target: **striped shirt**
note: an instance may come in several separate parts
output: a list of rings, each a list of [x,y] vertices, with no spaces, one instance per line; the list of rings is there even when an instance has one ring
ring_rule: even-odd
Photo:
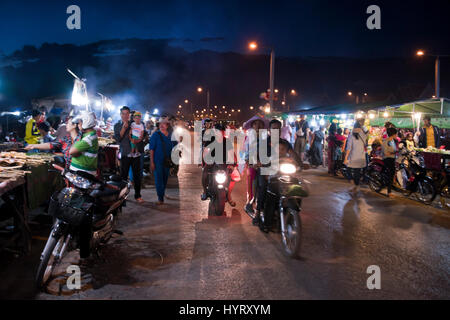
[[[95,131],[91,131],[83,134],[82,139],[74,144],[74,147],[82,154],[77,157],[73,157],[70,166],[70,170],[77,171],[83,171],[96,176],[97,170],[98,148],[98,137]]]

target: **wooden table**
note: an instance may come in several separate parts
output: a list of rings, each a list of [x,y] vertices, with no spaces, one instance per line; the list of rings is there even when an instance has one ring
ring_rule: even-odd
[[[31,231],[28,225],[27,219],[26,196],[26,181],[24,175],[19,175],[16,177],[1,181],[0,182],[0,197],[6,204],[5,208],[10,209],[14,220],[12,235],[5,243],[0,245],[0,251],[7,249],[14,252],[18,252],[26,254],[30,253],[31,249]],[[20,250],[10,249],[11,244],[16,244],[20,240],[19,246]]]

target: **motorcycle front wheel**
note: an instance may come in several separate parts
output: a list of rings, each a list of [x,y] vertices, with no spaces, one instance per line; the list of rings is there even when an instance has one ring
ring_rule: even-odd
[[[224,214],[225,206],[227,195],[227,191],[224,189],[218,189],[216,195],[210,200],[208,212],[209,215],[217,216],[221,216]]]
[[[427,204],[431,204],[436,196],[436,189],[434,185],[431,181],[427,180],[420,180],[422,181],[418,181],[417,192],[417,197],[420,202]]]
[[[42,289],[50,278],[54,269],[60,261],[57,257],[61,257],[62,254],[61,250],[63,247],[65,241],[65,235],[62,235],[57,238],[51,234],[47,242],[41,257],[41,260],[36,274],[35,283],[38,289]]]
[[[299,257],[300,253],[301,246],[302,240],[302,226],[301,219],[299,211],[295,210],[291,208],[284,208],[285,215],[284,222],[285,229],[282,233],[282,240],[284,252],[288,257],[293,258]]]

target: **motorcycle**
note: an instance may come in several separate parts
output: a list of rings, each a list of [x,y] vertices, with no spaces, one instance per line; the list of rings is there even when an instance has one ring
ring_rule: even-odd
[[[261,224],[267,226],[271,226],[272,230],[281,233],[281,237],[284,253],[289,257],[294,258],[299,256],[301,247],[302,237],[302,228],[301,217],[302,199],[309,196],[309,192],[305,182],[293,175],[297,172],[296,166],[291,162],[283,160],[280,164],[279,169],[277,173],[268,177],[268,185],[264,209],[261,215]]]
[[[40,262],[35,279],[36,287],[41,288],[48,282],[54,269],[61,261],[66,251],[80,249],[80,257],[84,258],[89,256],[92,252],[97,251],[100,246],[107,243],[114,233],[122,234],[115,229],[118,213],[122,210],[131,188],[131,184],[122,180],[120,176],[113,175],[109,177],[109,181],[104,182],[89,174],[81,171],[72,171],[55,164],[54,168],[61,173],[66,183],[66,187],[51,196],[48,213],[54,217],[54,223],[49,237],[40,257]]]
[[[230,179],[226,165],[219,165],[215,164],[208,173],[207,193],[210,199],[208,210],[208,215],[220,216],[224,214],[225,204],[228,200],[228,187]]]
[[[418,200],[426,204],[431,204],[436,196],[436,189],[432,179],[427,176],[427,172],[420,157],[413,152],[407,150],[403,143],[399,143],[399,156],[396,162],[396,171],[392,185],[393,188],[409,197],[411,194],[415,193]],[[386,168],[385,168],[383,160],[372,157],[370,161],[366,175],[368,180],[368,184],[372,191],[379,193],[382,189],[388,185],[389,175]]]

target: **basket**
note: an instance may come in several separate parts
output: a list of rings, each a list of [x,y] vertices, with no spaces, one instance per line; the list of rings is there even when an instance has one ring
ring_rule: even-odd
[[[444,158],[442,154],[436,153],[426,152],[422,152],[425,168],[429,170],[434,170],[438,171],[442,170],[443,166],[443,160]]]

